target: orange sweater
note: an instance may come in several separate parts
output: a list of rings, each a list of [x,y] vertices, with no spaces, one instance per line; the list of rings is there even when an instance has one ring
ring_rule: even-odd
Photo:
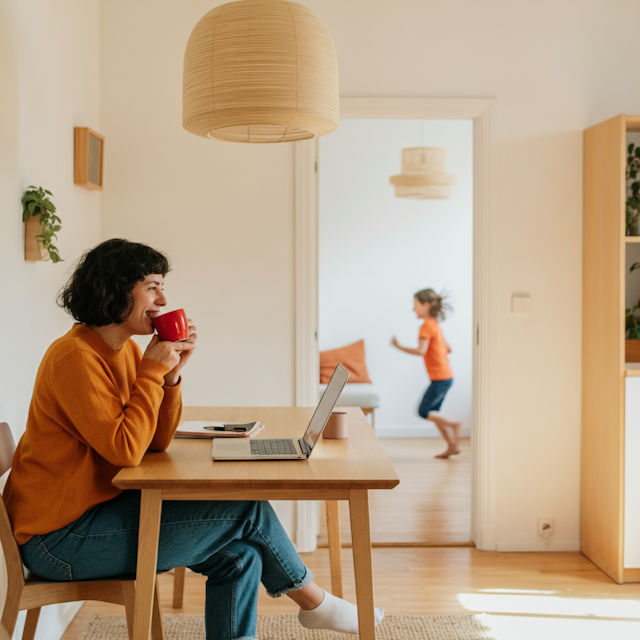
[[[18,544],[24,544],[35,534],[46,534],[68,525],[96,505],[111,499],[122,492],[110,483],[121,468],[138,465],[147,450],[164,451],[168,446],[181,417],[182,401],[180,385],[164,387],[164,375],[170,370],[160,362],[143,357],[137,344],[131,339],[118,351],[112,350],[95,331],[77,323],[68,333],[54,342],[46,352],[37,374],[25,432],[18,445],[4,494],[4,498]]]

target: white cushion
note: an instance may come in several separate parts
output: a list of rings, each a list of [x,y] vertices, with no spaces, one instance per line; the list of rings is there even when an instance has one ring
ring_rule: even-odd
[[[336,406],[354,406],[364,408],[375,408],[379,406],[380,400],[380,396],[371,383],[347,383],[337,401]],[[326,384],[320,384],[320,394],[323,394],[327,386]]]

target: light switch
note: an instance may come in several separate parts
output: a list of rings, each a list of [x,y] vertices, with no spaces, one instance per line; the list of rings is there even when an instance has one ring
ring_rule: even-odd
[[[518,293],[512,295],[512,315],[530,315],[531,311],[531,297],[527,294],[522,294]]]

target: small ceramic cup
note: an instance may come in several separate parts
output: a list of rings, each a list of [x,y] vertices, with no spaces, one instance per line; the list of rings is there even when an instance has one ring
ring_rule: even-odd
[[[153,324],[161,340],[174,342],[187,339],[189,335],[188,321],[184,309],[178,309],[158,316],[153,320]]]
[[[323,438],[334,439],[343,439],[348,437],[348,413],[342,412],[334,411],[329,418],[323,432]]]

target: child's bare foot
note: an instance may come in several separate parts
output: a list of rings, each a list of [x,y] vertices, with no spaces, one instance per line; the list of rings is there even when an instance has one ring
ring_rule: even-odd
[[[440,454],[434,456],[435,458],[440,459],[446,459],[452,455],[455,455],[460,453],[460,449],[456,446],[449,446],[447,450],[444,452]]]

